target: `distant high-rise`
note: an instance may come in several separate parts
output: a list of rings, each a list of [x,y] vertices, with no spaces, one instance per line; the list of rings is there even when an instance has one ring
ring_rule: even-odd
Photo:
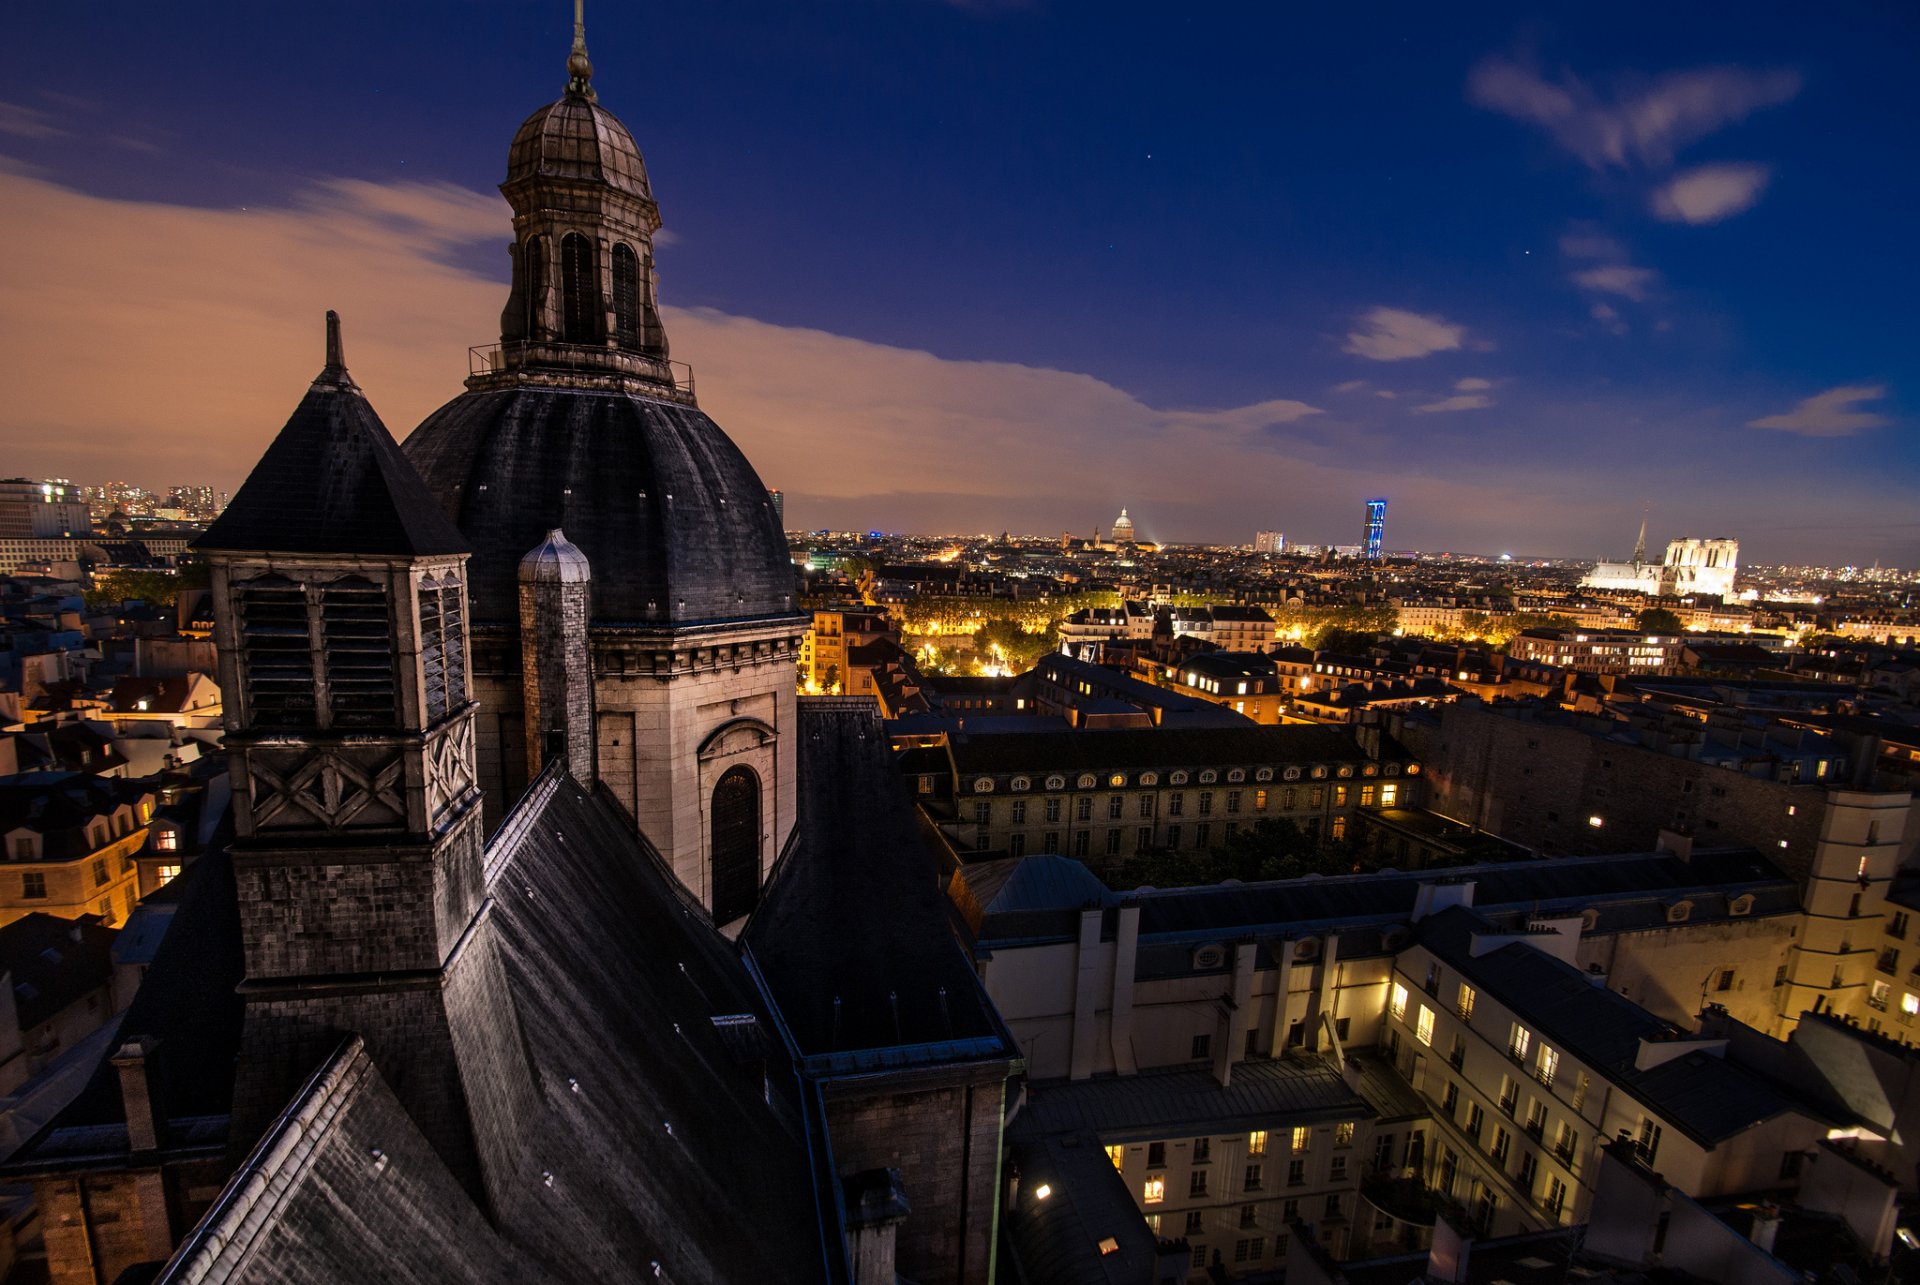
[[[1285,537],[1283,533],[1275,531],[1261,531],[1256,534],[1254,547],[1256,553],[1278,554],[1284,552],[1286,547]]]
[[[784,493],[778,489],[769,489],[768,493],[777,522],[784,532],[785,527],[784,520]]]
[[[1363,556],[1369,560],[1379,560],[1382,556],[1385,516],[1388,501],[1384,498],[1376,498],[1365,501],[1365,528],[1363,544]]]

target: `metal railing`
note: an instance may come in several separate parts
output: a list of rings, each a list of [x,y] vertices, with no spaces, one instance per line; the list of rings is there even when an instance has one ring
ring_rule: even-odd
[[[603,344],[586,345],[539,341],[507,341],[488,345],[478,345],[469,347],[469,376],[501,374],[528,367],[582,373],[622,374],[655,380],[669,385],[691,398],[696,391],[692,367],[687,363],[652,357]]]

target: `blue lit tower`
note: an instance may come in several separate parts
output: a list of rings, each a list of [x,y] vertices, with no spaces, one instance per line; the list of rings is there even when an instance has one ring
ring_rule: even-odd
[[[1365,501],[1366,516],[1365,521],[1364,557],[1369,560],[1379,560],[1382,554],[1387,499],[1375,498]]]

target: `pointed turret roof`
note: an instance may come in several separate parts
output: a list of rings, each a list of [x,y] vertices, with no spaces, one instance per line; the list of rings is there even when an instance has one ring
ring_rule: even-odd
[[[416,556],[468,553],[469,545],[438,504],[347,371],[343,358],[338,316],[328,313],[327,364],[224,512],[193,545],[197,549]]]

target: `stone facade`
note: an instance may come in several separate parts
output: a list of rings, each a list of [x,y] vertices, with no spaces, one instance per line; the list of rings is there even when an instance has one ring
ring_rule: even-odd
[[[758,777],[761,793],[761,880],[785,847],[795,822],[796,704],[794,669],[805,618],[768,622],[661,630],[592,626],[588,640],[593,670],[594,756],[598,776],[695,896],[711,905],[711,799],[716,782],[729,767],[746,766]],[[496,632],[476,632],[474,689],[481,706],[477,735],[481,779],[501,782],[500,793],[487,790],[488,824],[526,785],[527,745],[518,641]]]
[[[1006,1068],[998,1062],[977,1067],[958,1066],[826,1084],[824,1093],[835,1162],[842,1174],[883,1167],[897,1170],[913,1210],[896,1232],[896,1260],[902,1276],[929,1285],[986,1285],[993,1280]]]

